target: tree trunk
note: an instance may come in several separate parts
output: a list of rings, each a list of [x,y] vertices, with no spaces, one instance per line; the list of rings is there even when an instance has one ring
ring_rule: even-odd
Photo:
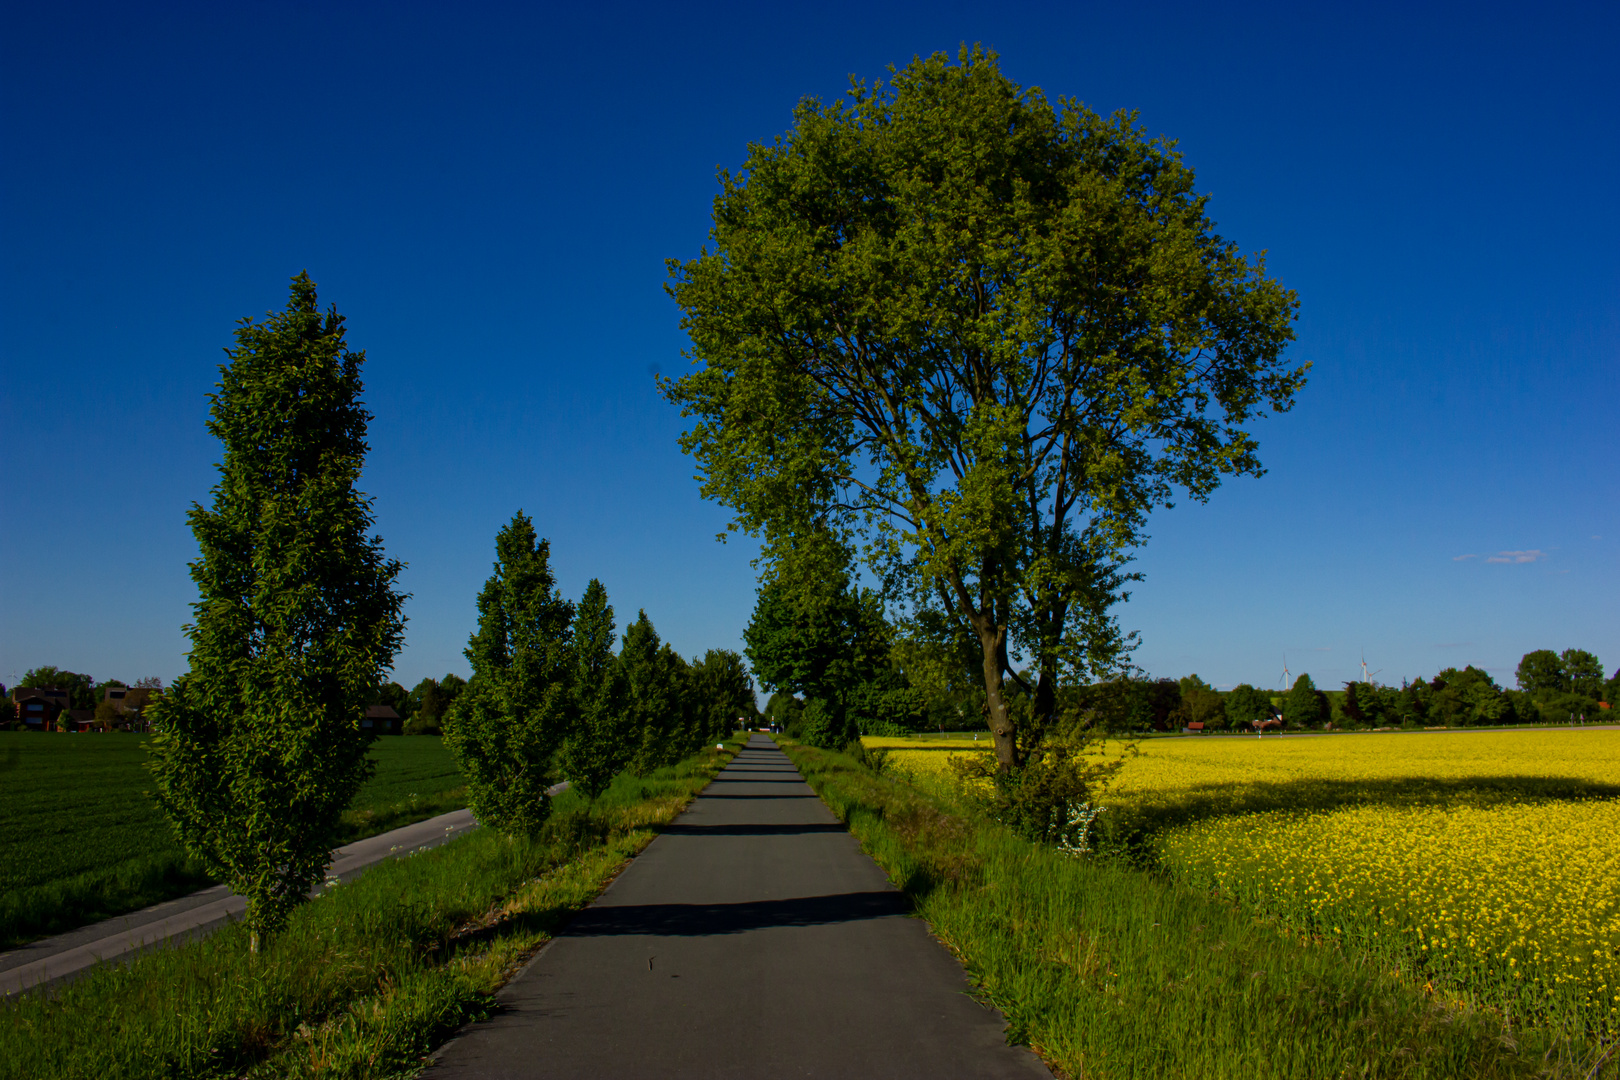
[[[1019,765],[1016,732],[1004,694],[1001,667],[1002,641],[1006,629],[992,625],[988,619],[984,619],[976,626],[982,647],[988,725],[992,734],[999,772],[1005,773]]]

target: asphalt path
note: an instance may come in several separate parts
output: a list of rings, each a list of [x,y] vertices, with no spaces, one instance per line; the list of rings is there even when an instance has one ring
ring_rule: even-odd
[[[1050,1073],[1028,1049],[1006,1045],[1003,1016],[973,1000],[963,971],[889,882],[768,738],[755,734],[743,751],[639,857],[505,988],[493,1018],[467,1027],[440,1051],[424,1077],[433,1080],[599,1077],[1018,1077],[1050,1079]]]

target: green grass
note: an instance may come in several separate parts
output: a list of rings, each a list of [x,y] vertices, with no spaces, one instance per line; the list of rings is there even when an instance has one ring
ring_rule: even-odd
[[[980,995],[1007,1015],[1010,1039],[1029,1044],[1066,1076],[1089,1078],[1242,1078],[1615,1077],[1617,1063],[1588,1042],[1535,1031],[1510,1030],[1495,1016],[1449,1003],[1335,943],[1302,938],[1287,927],[1123,861],[1077,859],[1021,840],[965,808],[864,767],[848,756],[782,742],[809,782],[915,905],[940,939],[961,959]]]
[[[146,736],[123,734],[66,735],[0,731],[0,949],[157,903],[211,884],[212,880],[180,847],[150,794],[152,783],[144,768]],[[379,768],[345,816],[345,842],[372,835],[464,805],[463,782],[451,756],[438,738],[391,737],[378,740],[372,752]]]
[[[649,777],[622,777],[590,808],[574,791],[559,796],[544,834],[533,840],[513,840],[481,828],[441,847],[383,863],[295,911],[287,931],[254,958],[239,923],[204,940],[146,954],[128,964],[103,967],[47,996],[30,995],[0,1010],[0,1079],[273,1077],[374,1078],[415,1075],[425,1054],[469,1019],[489,1014],[495,992],[571,913],[584,906],[712,777],[741,744],[733,739],[725,752],[712,749]]]

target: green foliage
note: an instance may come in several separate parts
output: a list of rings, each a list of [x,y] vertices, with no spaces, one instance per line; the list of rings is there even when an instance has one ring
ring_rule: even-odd
[[[1044,740],[1029,750],[1018,768],[1002,771],[991,753],[952,756],[950,766],[965,790],[977,790],[974,780],[990,780],[993,793],[983,807],[990,818],[1003,824],[1026,841],[1054,845],[1075,854],[1087,850],[1088,833],[1099,796],[1136,748],[1129,745],[1125,754],[1106,759],[1095,752],[1101,747],[1085,737]]]
[[[1582,649],[1566,649],[1561,654],[1548,650],[1538,650],[1525,654],[1521,660],[1516,673],[1519,688],[1530,693],[1538,702],[1544,702],[1560,695],[1571,695],[1595,704],[1606,691],[1602,665],[1594,654]],[[1620,670],[1615,675],[1620,680]]]
[[[1603,692],[1604,676],[1601,664],[1595,655],[1585,650],[1567,649],[1560,656],[1565,674],[1569,682],[1568,691],[1592,700],[1598,700]]]
[[[751,665],[765,687],[828,702],[818,717],[818,733],[825,727],[823,721],[837,713],[840,720],[825,730],[825,738],[836,739],[844,732],[846,716],[862,734],[887,734],[914,730],[922,724],[923,701],[893,664],[894,636],[876,591],[850,588],[847,567],[837,564],[830,574],[808,583],[797,583],[783,575],[766,581],[760,588],[755,611],[743,635]],[[817,743],[832,748],[842,748],[844,742]]]
[[[1274,713],[1270,701],[1270,695],[1246,683],[1241,683],[1225,694],[1225,712],[1233,725],[1248,724],[1273,718]]]
[[[411,691],[406,700],[406,708],[401,714],[407,718],[403,728],[404,734],[422,734],[437,735],[442,733],[442,722],[466,686],[466,681],[452,672],[442,679],[424,678]]]
[[[362,354],[347,349],[342,316],[318,310],[315,284],[303,273],[293,279],[288,307],[258,323],[243,319],[211,406],[208,429],[225,447],[211,509],[194,504],[188,516],[201,553],[190,569],[201,598],[193,607],[188,671],[153,708],[157,731],[152,766],[159,799],[186,848],[248,901],[246,919],[255,942],[278,930],[324,872],[343,812],[370,773],[362,712],[401,643],[403,595],[392,589],[401,565],[384,557],[380,538],[367,535],[373,523],[369,502],[354,488],[363,467],[369,414],[360,402]]]
[[[1562,662],[1557,653],[1551,650],[1536,650],[1523,655],[1516,671],[1516,679],[1520,689],[1534,694],[1562,692],[1568,690],[1568,681]]]
[[[1431,685],[1432,694],[1428,702],[1428,718],[1433,724],[1460,725],[1493,725],[1521,722],[1513,701],[1487,673],[1470,665],[1461,670],[1450,668],[1441,671]]]
[[[653,625],[643,609],[624,635],[620,658],[629,685],[630,715],[631,768],[638,772],[648,772],[679,759],[703,745],[690,685],[690,676],[686,662],[667,645],[662,644]]]
[[[546,793],[552,756],[576,721],[573,688],[572,605],[558,594],[549,564],[549,543],[538,536],[530,519],[520,511],[497,535],[494,571],[478,597],[479,622],[465,653],[474,674],[443,722],[444,735],[468,780],[468,802],[479,822],[513,836],[533,835],[544,824],[550,808]]]
[[[1329,710],[1323,697],[1317,690],[1308,674],[1301,674],[1284,698],[1283,715],[1288,725],[1295,727],[1311,727],[1326,721],[1329,716]]]
[[[579,605],[574,622],[574,713],[577,721],[563,742],[562,773],[587,800],[594,800],[608,787],[614,776],[628,764],[632,752],[629,682],[613,650],[616,632],[613,608],[607,601],[607,592],[598,580],[592,578]]]
[[[68,708],[81,709],[95,708],[96,703],[95,684],[91,675],[76,673],[48,665],[32,669],[26,672],[18,686],[32,688],[51,688],[67,691],[69,699]]]
[[[967,636],[978,649],[986,712],[1003,768],[1017,765],[1020,744],[1006,683],[1022,684],[1036,727],[1054,716],[1057,685],[1108,674],[1130,646],[1108,613],[1130,576],[1122,569],[1152,510],[1180,490],[1204,500],[1226,475],[1259,473],[1256,445],[1243,425],[1267,410],[1287,410],[1305,372],[1282,362],[1297,301],[1215,231],[1191,172],[1168,141],[1148,139],[1129,113],[1105,120],[1071,99],[1050,100],[1005,78],[994,54],[964,49],[955,65],[943,54],[918,59],[881,85],[857,84],[835,105],[804,99],[784,136],[751,146],[742,172],[722,174],[709,244],[696,260],[670,263],[671,285],[700,369],[663,388],[694,422],[682,441],[701,466],[705,494],[735,510],[732,527],[764,535],[764,560],[775,565],[822,533],[841,545],[863,536],[872,569],[917,611],[934,610],[951,641]],[[1019,675],[1021,653],[1038,680],[1032,687]]]
[[[796,739],[802,734],[803,703],[791,694],[776,693],[768,700],[766,714],[781,731]]]
[[[733,651],[711,649],[706,652],[703,659],[691,665],[691,684],[695,708],[700,721],[705,742],[727,737],[737,730],[740,718],[745,725],[751,725],[759,714],[751,676],[740,655]]]
[[[834,698],[812,697],[806,703],[798,725],[799,733],[797,737],[808,745],[823,749],[840,749],[859,738],[860,733],[858,725],[843,703]]]
[[[1202,723],[1206,730],[1219,729],[1227,725],[1226,702],[1222,695],[1198,676],[1194,674],[1178,680],[1181,702],[1170,716],[1184,726],[1191,723]]]

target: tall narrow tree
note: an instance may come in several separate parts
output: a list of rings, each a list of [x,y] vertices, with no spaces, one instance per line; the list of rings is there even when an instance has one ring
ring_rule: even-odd
[[[628,762],[636,747],[631,742],[628,687],[623,669],[614,653],[615,627],[613,607],[607,603],[607,592],[598,580],[592,579],[582,597],[574,623],[574,671],[575,723],[563,742],[563,774],[587,799],[596,800]]]
[[[354,488],[364,463],[369,415],[360,400],[363,353],[348,349],[341,315],[318,309],[315,283],[302,273],[293,279],[288,307],[259,323],[243,320],[227,353],[207,427],[225,448],[210,509],[194,504],[188,516],[201,553],[190,569],[201,595],[186,633],[191,641],[190,668],[153,707],[158,737],[152,762],[159,798],[184,845],[246,899],[251,949],[256,952],[322,876],[337,838],[340,816],[371,771],[367,755],[371,735],[360,727],[366,703],[401,644],[403,595],[392,588],[402,564],[385,557],[367,498]]]
[[[685,661],[662,643],[645,611],[639,611],[637,620],[627,628],[620,656],[629,688],[632,738],[636,745],[630,763],[635,772],[643,774],[678,760],[697,746],[689,744],[687,673]]]
[[[538,537],[530,519],[520,511],[496,538],[497,562],[478,599],[479,624],[465,652],[474,674],[442,723],[446,739],[467,778],[469,805],[480,822],[514,836],[535,833],[550,813],[546,776],[552,757],[573,722],[571,604],[558,593],[549,563],[549,543]]]

